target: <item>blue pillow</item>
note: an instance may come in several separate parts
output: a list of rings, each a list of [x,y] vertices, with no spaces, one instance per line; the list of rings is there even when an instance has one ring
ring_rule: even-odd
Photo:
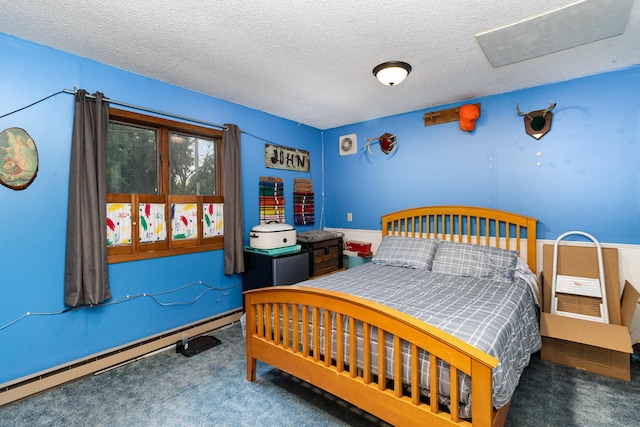
[[[439,239],[424,239],[401,236],[385,236],[371,261],[377,264],[410,268],[430,270],[439,244]]]

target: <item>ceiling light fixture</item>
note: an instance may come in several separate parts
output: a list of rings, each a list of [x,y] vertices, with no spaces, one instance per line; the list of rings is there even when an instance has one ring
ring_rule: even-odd
[[[411,72],[412,68],[408,63],[397,61],[389,61],[376,66],[373,70],[373,75],[382,83],[389,86],[393,86],[402,82],[408,75]]]

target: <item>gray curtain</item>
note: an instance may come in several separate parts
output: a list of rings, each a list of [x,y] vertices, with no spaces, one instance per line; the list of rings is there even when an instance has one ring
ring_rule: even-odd
[[[97,92],[90,98],[85,90],[78,90],[75,95],[75,109],[72,139],[68,204],[64,303],[72,307],[95,304],[111,298],[108,276],[106,231],[106,159],[109,116],[109,104],[103,100],[103,94]]]
[[[242,196],[241,141],[241,133],[237,125],[225,124],[222,141],[223,161],[223,185],[224,207],[223,211],[224,231],[224,274],[243,273],[244,269],[243,249],[244,245],[244,226]]]

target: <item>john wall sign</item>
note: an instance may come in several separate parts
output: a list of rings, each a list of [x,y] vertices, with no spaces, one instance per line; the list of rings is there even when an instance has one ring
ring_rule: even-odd
[[[286,147],[269,144],[265,144],[265,167],[270,168],[289,170],[304,172],[309,172],[310,162],[309,152],[304,150],[294,149]]]

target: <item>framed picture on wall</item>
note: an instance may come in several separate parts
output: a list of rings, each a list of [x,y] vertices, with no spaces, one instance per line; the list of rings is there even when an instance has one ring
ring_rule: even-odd
[[[35,178],[38,170],[38,153],[34,141],[24,129],[13,127],[0,132],[0,183],[9,188],[16,190],[21,190],[27,188]]]

